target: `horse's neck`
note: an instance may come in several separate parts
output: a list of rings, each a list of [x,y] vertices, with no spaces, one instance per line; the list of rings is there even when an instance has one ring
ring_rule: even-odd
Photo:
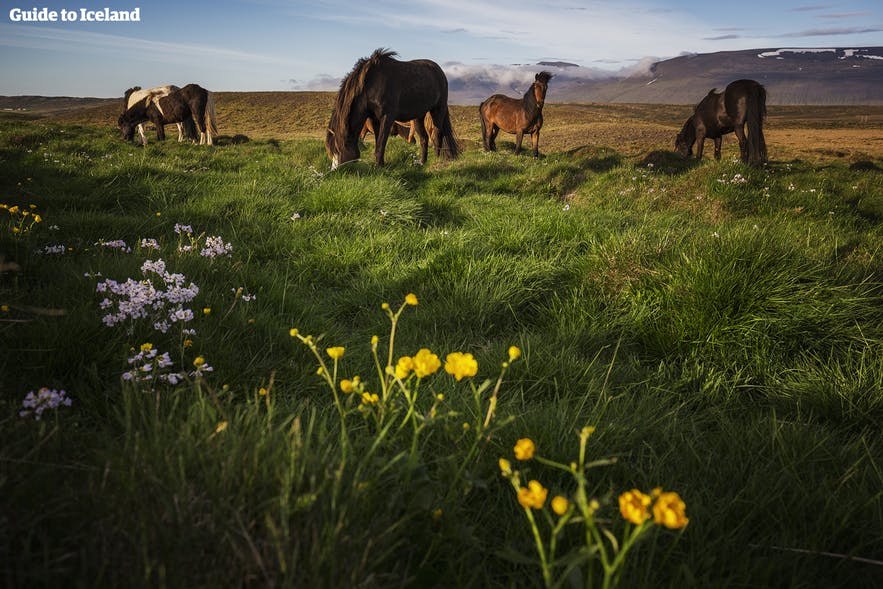
[[[541,114],[541,108],[537,102],[534,92],[534,86],[532,85],[525,94],[523,100],[524,107],[529,119],[532,120]]]

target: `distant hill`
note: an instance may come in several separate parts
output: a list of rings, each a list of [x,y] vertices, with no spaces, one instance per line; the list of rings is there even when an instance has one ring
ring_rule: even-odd
[[[644,71],[627,77],[600,77],[597,71],[567,63],[543,62],[536,64],[538,70],[547,69],[556,75],[549,87],[548,102],[593,102],[691,104],[698,102],[712,88],[723,89],[729,82],[742,78],[756,79],[767,87],[769,104],[788,105],[806,104],[814,105],[883,104],[883,47],[831,48],[809,49],[770,48],[687,55],[654,63]],[[513,96],[528,88],[515,88],[510,79],[501,85],[493,72],[451,79],[451,101],[457,104],[475,104],[494,93],[503,92]]]

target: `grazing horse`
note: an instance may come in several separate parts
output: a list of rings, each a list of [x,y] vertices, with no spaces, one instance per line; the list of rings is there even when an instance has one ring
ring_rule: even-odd
[[[693,114],[688,118],[675,140],[675,148],[684,158],[692,155],[693,144],[697,143],[697,160],[702,158],[704,141],[707,137],[713,139],[715,148],[714,157],[720,160],[722,135],[735,132],[739,142],[741,160],[754,166],[767,162],[767,150],[762,127],[766,111],[766,92],[765,87],[753,80],[743,79],[729,83],[723,93],[716,93],[716,89],[712,89],[708,94],[696,107]],[[745,127],[746,123],[748,132],[746,138]]]
[[[200,135],[199,144],[213,145],[213,135],[218,133],[214,108],[214,101],[212,93],[195,84],[190,84],[167,95],[148,102],[140,102],[129,108],[120,116],[118,123],[124,140],[131,141],[134,135],[135,126],[148,120],[156,124],[158,140],[165,139],[164,125],[181,122],[186,125],[195,125]]]
[[[389,132],[391,136],[399,135],[409,143],[415,143],[417,134],[416,135],[417,120],[412,120],[408,122],[396,121]],[[424,126],[429,137],[434,141],[434,136],[435,128],[432,122],[431,116],[427,113],[424,118]],[[375,134],[370,119],[366,119],[364,126],[360,134],[360,139],[364,139],[368,132]]]
[[[366,120],[370,120],[372,127],[376,130],[375,159],[377,165],[384,165],[385,147],[395,121],[414,121],[416,134],[421,144],[421,164],[426,164],[428,136],[423,117],[428,112],[437,131],[433,139],[436,154],[454,158],[460,153],[455,139],[448,108],[448,83],[444,73],[435,62],[428,60],[401,61],[394,59],[395,52],[377,48],[370,57],[358,60],[353,69],[344,79],[337,95],[326,135],[325,146],[334,170],[343,163],[359,158],[358,138]]]
[[[178,86],[172,85],[160,86],[144,90],[139,86],[125,90],[122,113],[141,101],[146,103],[167,95],[174,91],[180,90]],[[137,129],[143,145],[147,143],[143,124],[138,124]],[[184,129],[182,123],[177,123],[178,131],[178,141],[181,142],[184,137]],[[187,134],[189,139],[195,139],[194,129],[189,128]]]
[[[543,123],[542,111],[549,81],[553,76],[549,72],[543,71],[535,75],[535,81],[521,99],[513,98],[497,93],[480,104],[479,111],[481,121],[483,146],[486,151],[496,151],[495,140],[500,129],[516,135],[515,154],[520,153],[524,133],[531,134],[534,158],[539,156],[538,146],[540,130]]]

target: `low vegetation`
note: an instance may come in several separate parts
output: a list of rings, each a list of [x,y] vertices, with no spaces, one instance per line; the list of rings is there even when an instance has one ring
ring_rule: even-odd
[[[220,100],[221,133],[251,137],[209,148],[152,141],[145,149],[122,143],[109,125],[5,116],[0,122],[0,574],[9,586],[570,587],[873,587],[883,572],[883,449],[879,429],[883,413],[883,197],[878,147],[853,143],[845,124],[831,132],[850,146],[841,159],[800,144],[778,146],[768,133],[772,163],[761,170],[741,165],[729,140],[722,161],[686,162],[667,150],[680,114],[657,125],[637,116],[621,121],[617,133],[643,138],[630,145],[578,137],[548,113],[542,158],[515,157],[504,135],[495,154],[471,148],[470,110],[455,110],[455,125],[468,148],[458,161],[417,166],[415,148],[393,138],[383,170],[364,160],[330,173],[318,128],[297,139],[226,125]]]

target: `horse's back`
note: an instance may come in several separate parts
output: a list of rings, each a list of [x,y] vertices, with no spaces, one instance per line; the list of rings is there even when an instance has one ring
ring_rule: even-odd
[[[140,102],[163,97],[180,90],[176,85],[166,85],[147,89],[140,89],[131,93],[128,98],[127,107],[130,107]]]

